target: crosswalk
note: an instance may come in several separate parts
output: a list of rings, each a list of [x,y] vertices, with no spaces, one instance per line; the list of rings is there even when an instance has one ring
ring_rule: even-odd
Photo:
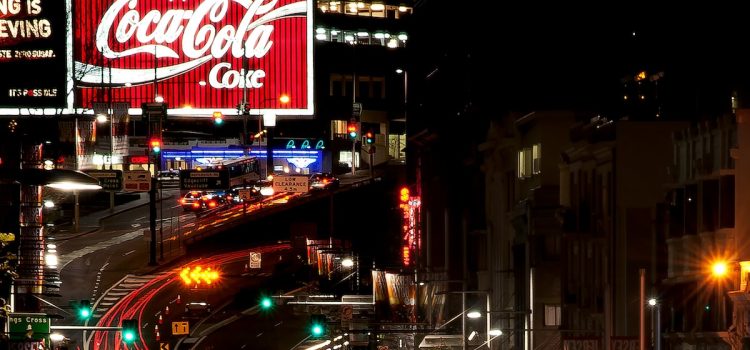
[[[103,293],[94,305],[94,309],[93,318],[99,319],[112,307],[118,303],[123,297],[136,290],[151,281],[160,277],[170,272],[160,272],[162,273],[143,275],[127,275]]]

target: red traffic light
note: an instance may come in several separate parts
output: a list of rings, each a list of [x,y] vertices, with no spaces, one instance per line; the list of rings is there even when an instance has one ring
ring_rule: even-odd
[[[160,139],[154,138],[153,138],[149,141],[149,145],[152,151],[159,153],[162,146],[162,143]]]

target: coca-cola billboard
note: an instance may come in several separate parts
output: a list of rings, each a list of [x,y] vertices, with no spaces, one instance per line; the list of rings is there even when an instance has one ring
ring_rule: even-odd
[[[75,108],[91,108],[94,102],[108,100],[129,102],[132,109],[139,108],[143,102],[152,102],[157,95],[163,97],[170,108],[170,114],[193,116],[209,116],[217,110],[229,115],[236,115],[240,104],[245,100],[253,115],[272,109],[277,115],[308,116],[313,114],[312,23],[312,0],[73,0],[73,78],[76,86]],[[289,103],[280,103],[278,96],[289,96]]]

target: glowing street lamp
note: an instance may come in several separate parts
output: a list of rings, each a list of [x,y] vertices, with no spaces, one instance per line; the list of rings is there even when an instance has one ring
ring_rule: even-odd
[[[713,276],[714,277],[718,278],[722,278],[726,276],[728,271],[727,263],[724,261],[719,260],[713,263],[711,267],[711,272]]]

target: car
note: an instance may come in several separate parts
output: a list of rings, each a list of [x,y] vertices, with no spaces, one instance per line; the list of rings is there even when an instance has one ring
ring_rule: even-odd
[[[190,302],[185,304],[185,316],[192,317],[198,317],[207,316],[211,313],[212,309],[211,308],[211,304],[203,301],[198,301],[194,302]]]
[[[242,185],[231,188],[227,193],[227,199],[234,203],[241,203],[245,202],[250,203],[254,203],[262,198],[260,191],[260,189],[251,185],[247,185],[245,186]],[[249,197],[247,201],[243,201],[241,194],[241,190],[249,190]]]
[[[202,196],[207,193],[204,191],[189,191],[180,199],[180,204],[185,211],[197,211],[202,209],[201,204],[201,200]]]
[[[253,187],[257,189],[262,196],[270,196],[274,195],[275,191],[273,188],[273,184],[272,180],[260,180],[254,183]]]
[[[310,176],[310,189],[313,190],[334,189],[339,187],[340,182],[338,178],[329,173],[317,173]]]
[[[180,204],[185,211],[200,211],[220,207],[228,203],[228,201],[224,192],[200,191],[190,191],[180,200]]]
[[[200,204],[200,209],[206,210],[215,209],[226,205],[230,203],[228,197],[226,193],[222,191],[223,192],[205,192],[201,197],[199,202]]]
[[[159,171],[157,175],[157,180],[160,181],[179,181],[179,171],[177,170],[171,169],[169,170]]]

